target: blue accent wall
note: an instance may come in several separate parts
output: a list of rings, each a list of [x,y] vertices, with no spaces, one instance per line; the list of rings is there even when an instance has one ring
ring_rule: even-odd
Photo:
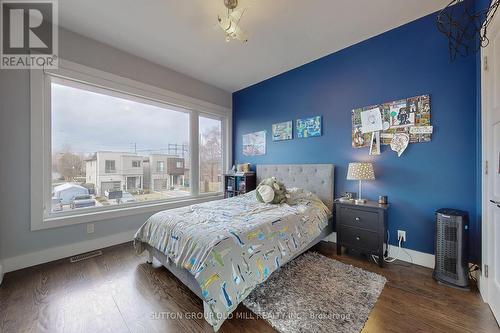
[[[477,231],[478,202],[477,185],[478,127],[477,109],[477,59],[473,56],[450,62],[446,38],[436,30],[436,14],[432,14],[232,94],[233,96],[234,163],[248,162],[253,164],[280,163],[332,163],[336,164],[335,185],[336,197],[346,191],[357,191],[357,183],[346,180],[347,166],[350,161],[370,161],[374,163],[377,180],[364,183],[364,196],[374,200],[379,195],[387,195],[390,203],[389,226],[392,244],[396,244],[396,229],[407,231],[406,247],[428,253],[434,253],[434,211],[440,208],[450,207],[468,211],[471,217],[471,230]],[[434,127],[432,142],[410,144],[400,159],[388,146],[382,146],[381,156],[368,156],[368,149],[351,149],[351,109],[413,96],[431,94],[431,121]],[[271,142],[271,124],[290,120],[313,115],[323,115],[323,137]],[[242,134],[262,130],[267,130],[267,155],[246,158],[242,153]],[[471,253],[476,254],[479,244],[471,242]]]

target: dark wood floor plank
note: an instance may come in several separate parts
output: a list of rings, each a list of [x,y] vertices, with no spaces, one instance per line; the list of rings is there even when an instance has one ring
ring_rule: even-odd
[[[212,328],[202,319],[203,309],[202,301],[158,263],[146,264],[146,254],[136,255],[130,242],[104,249],[102,256],[72,264],[65,259],[6,274],[0,289],[0,332],[192,332],[213,332]],[[500,332],[496,323],[487,305],[483,303],[477,291],[465,292],[437,284],[432,278],[430,269],[399,262],[381,268],[364,258],[347,255],[337,256],[332,243],[320,243],[312,249],[324,255],[358,267],[384,275],[388,281],[362,332]],[[220,329],[221,333],[234,332],[275,332],[271,326],[240,304],[231,319],[226,321]]]

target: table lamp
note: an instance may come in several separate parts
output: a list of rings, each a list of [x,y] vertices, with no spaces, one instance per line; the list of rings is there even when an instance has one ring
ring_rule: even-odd
[[[359,190],[358,197],[355,201],[356,204],[361,204],[366,202],[366,200],[362,198],[362,180],[374,180],[375,178],[374,171],[372,163],[356,162],[352,163],[349,163],[347,176],[347,180],[359,180]]]

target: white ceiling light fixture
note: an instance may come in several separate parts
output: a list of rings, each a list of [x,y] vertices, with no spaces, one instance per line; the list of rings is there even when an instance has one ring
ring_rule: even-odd
[[[227,14],[223,15],[218,15],[218,23],[219,27],[223,30],[226,35],[226,41],[229,42],[233,39],[237,39],[244,43],[248,42],[248,38],[245,32],[240,28],[239,23],[242,17],[245,12],[246,8],[242,8],[236,9],[238,5],[238,0],[224,0],[224,4],[227,9]]]

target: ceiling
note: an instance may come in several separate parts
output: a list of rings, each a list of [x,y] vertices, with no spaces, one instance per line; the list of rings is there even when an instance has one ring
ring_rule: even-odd
[[[238,41],[225,42],[224,34],[216,26],[217,14],[225,11],[223,0],[190,0],[186,1],[172,0],[65,0],[59,2],[60,14],[60,24],[65,28],[190,76],[228,91],[233,92],[294,68],[416,19],[444,7],[450,0],[275,0],[271,1],[257,0],[240,0],[240,5],[248,7],[240,25],[249,35],[249,43],[243,44]]]

